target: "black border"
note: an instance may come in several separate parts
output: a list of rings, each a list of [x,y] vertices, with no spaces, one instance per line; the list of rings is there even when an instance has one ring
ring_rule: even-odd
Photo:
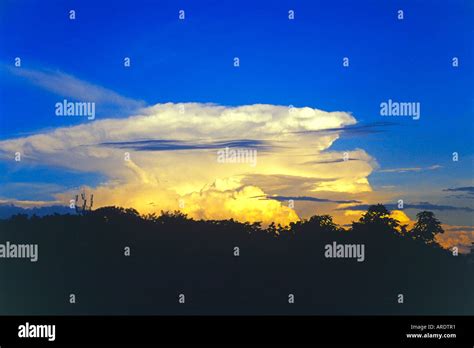
[[[426,345],[431,346],[441,344],[447,346],[460,345],[474,347],[474,316],[0,316],[0,347],[32,345],[36,346],[74,344],[128,345],[159,344],[225,344],[229,343],[284,344],[292,345],[300,343],[323,344],[393,344]],[[18,338],[18,326],[26,323],[35,324],[56,324],[56,340],[50,343],[46,338]],[[457,338],[407,338],[405,334],[421,332],[411,329],[411,325],[455,325],[455,329],[447,330],[431,330],[435,333],[455,333]]]

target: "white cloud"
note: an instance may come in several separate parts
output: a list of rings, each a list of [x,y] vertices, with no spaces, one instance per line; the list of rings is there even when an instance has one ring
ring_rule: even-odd
[[[290,178],[283,194],[296,195],[367,192],[371,189],[366,177],[372,172],[375,161],[360,148],[350,152],[350,157],[359,160],[346,162],[326,161],[329,159],[342,158],[343,152],[326,152],[339,137],[337,132],[322,135],[306,132],[343,127],[357,123],[353,116],[344,112],[329,112],[308,108],[295,108],[290,112],[286,106],[280,106],[259,104],[234,107],[194,103],[177,104],[167,103],[153,106],[142,110],[141,114],[120,119],[104,119],[72,127],[65,127],[35,135],[0,141],[0,158],[10,161],[14,152],[21,152],[25,162],[29,163],[103,174],[109,181],[93,189],[97,206],[110,205],[132,206],[144,212],[178,209],[178,199],[184,199],[186,203],[184,210],[193,216],[210,218],[226,216],[243,219],[270,219],[266,211],[282,220],[297,218],[278,201],[262,201],[252,197],[276,191],[280,183],[268,178],[283,177]],[[259,140],[264,144],[262,148],[257,147],[258,157],[257,165],[253,167],[246,163],[234,164],[217,163],[215,143],[243,140]],[[210,145],[200,149],[162,149],[155,151],[139,142],[145,140],[174,140],[173,144]],[[305,192],[298,191],[298,184],[292,189],[291,178],[305,178]],[[56,196],[67,202],[72,192]],[[126,152],[130,153],[130,161],[125,161]],[[256,178],[258,182],[252,183],[252,178]]]
[[[57,70],[38,70],[23,68],[13,68],[9,67],[9,71],[15,75],[25,78],[30,82],[36,85],[60,96],[83,101],[108,104],[112,104],[125,109],[135,110],[145,106],[144,102],[125,97],[111,90],[90,83],[79,79],[73,76]]]
[[[429,171],[439,169],[443,167],[440,165],[431,165],[433,166],[425,167],[415,167],[399,168],[395,168],[378,170],[378,172],[383,173],[399,173],[414,172]]]

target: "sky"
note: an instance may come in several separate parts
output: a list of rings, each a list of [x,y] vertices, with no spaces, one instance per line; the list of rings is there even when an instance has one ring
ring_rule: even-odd
[[[384,203],[403,223],[412,224],[420,210],[432,210],[445,226],[444,242],[468,245],[473,238],[473,114],[474,108],[473,31],[474,3],[470,1],[249,1],[6,1],[0,4],[0,203],[24,206],[66,205],[81,189],[94,194],[96,207],[108,205],[131,206],[144,213],[180,209],[192,217],[208,219],[233,218],[244,221],[275,221],[284,224],[316,214],[330,214],[343,226],[358,218],[369,204]],[[57,116],[56,104],[65,101],[95,103],[95,117]],[[390,101],[419,105],[419,117],[381,115],[381,103]],[[256,158],[240,164],[218,161],[218,152],[226,148],[256,151]],[[16,152],[21,153],[21,161],[14,160]],[[125,57],[130,58],[130,66],[124,66]]]

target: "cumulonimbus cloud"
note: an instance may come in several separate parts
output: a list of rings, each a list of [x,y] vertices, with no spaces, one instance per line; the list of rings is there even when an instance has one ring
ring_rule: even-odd
[[[286,178],[286,187],[281,194],[295,196],[311,196],[315,191],[323,199],[342,201],[335,195],[372,191],[367,179],[376,162],[364,151],[359,149],[343,152],[327,151],[340,135],[334,131],[318,134],[318,130],[343,128],[356,123],[355,117],[345,112],[328,112],[307,107],[301,108],[261,104],[232,107],[212,104],[190,103],[175,104],[165,103],[142,109],[139,114],[125,118],[96,120],[73,127],[65,127],[29,136],[0,141],[0,159],[11,163],[14,153],[19,152],[26,163],[84,172],[99,173],[108,179],[102,185],[87,188],[95,192],[96,206],[113,205],[132,206],[143,212],[180,209],[194,217],[217,218],[233,218],[241,220],[288,222],[299,218],[294,211],[276,200],[262,200],[255,197],[277,192],[282,182],[274,178]],[[219,162],[215,157],[220,148],[247,148],[256,150],[255,166],[245,162]],[[54,196],[67,204],[73,193],[68,191]],[[297,191],[300,180],[306,181],[305,191]],[[357,161],[338,161],[342,157],[357,158]],[[296,185],[292,191],[292,180]]]

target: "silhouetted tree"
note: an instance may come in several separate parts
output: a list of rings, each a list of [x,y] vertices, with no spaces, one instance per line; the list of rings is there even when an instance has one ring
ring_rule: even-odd
[[[359,220],[359,222],[353,222],[353,229],[356,230],[362,227],[369,227],[374,230],[385,230],[393,232],[398,232],[400,225],[399,221],[395,219],[390,217],[390,212],[385,206],[381,204],[369,206],[368,210]]]
[[[439,220],[435,218],[434,213],[427,211],[422,211],[417,214],[417,221],[413,228],[410,232],[414,239],[423,241],[428,244],[433,243],[436,235],[440,233],[444,233],[444,231]]]
[[[87,203],[87,198],[85,192],[81,193],[82,204],[83,205],[79,206],[79,195],[75,195],[75,207],[76,213],[83,215],[84,215],[92,210],[93,202],[93,198],[94,200],[93,194],[90,195],[89,206]]]
[[[332,217],[329,215],[314,215],[307,221],[311,224],[316,224],[318,225],[320,230],[331,232],[340,230],[339,229],[339,228],[333,221]]]
[[[155,220],[160,223],[164,224],[165,223],[178,223],[182,224],[193,219],[187,217],[187,214],[183,213],[179,210],[175,210],[174,212],[165,211],[161,211],[161,215],[157,218]]]

